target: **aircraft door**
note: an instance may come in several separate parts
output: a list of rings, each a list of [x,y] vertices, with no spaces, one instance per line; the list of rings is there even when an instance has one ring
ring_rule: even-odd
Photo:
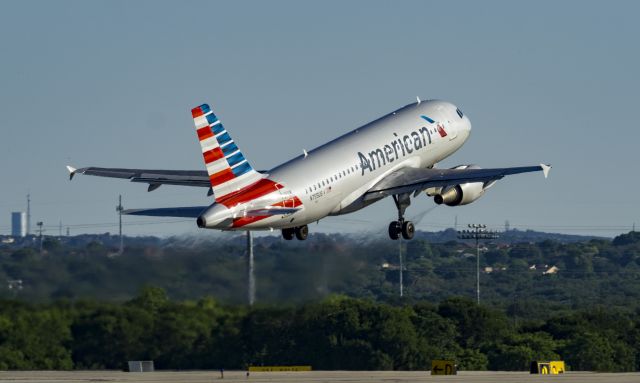
[[[443,106],[438,106],[438,111],[440,114],[441,118],[438,122],[437,128],[441,133],[441,135],[446,137],[450,140],[456,139],[458,132],[457,134],[456,120],[453,118],[452,111],[447,108]],[[443,130],[446,134],[446,136],[442,133]],[[455,116],[455,111],[453,113]]]

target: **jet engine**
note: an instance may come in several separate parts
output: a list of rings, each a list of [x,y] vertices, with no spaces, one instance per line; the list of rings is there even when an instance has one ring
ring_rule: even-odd
[[[433,196],[436,204],[444,204],[448,206],[456,206],[465,205],[473,202],[480,198],[488,188],[490,188],[496,181],[492,181],[488,183],[479,182],[468,183],[428,189],[425,191],[428,196]],[[481,169],[476,165],[460,165],[452,169]]]

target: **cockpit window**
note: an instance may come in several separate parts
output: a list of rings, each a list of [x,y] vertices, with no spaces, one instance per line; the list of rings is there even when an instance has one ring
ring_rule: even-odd
[[[457,108],[456,111],[460,118],[464,117],[463,116],[463,114],[461,110]]]

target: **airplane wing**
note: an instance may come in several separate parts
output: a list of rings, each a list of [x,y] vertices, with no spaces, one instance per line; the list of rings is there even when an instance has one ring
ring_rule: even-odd
[[[71,180],[75,174],[80,174],[105,177],[128,179],[132,182],[149,183],[148,191],[153,191],[163,184],[187,186],[194,186],[211,188],[211,186],[208,175],[206,171],[190,170],[157,170],[112,168],[88,167],[77,169],[67,165]]]
[[[442,187],[446,186],[472,182],[487,182],[499,180],[508,175],[530,172],[542,171],[546,179],[551,166],[543,164],[537,166],[518,167],[504,168],[482,169],[477,168],[471,169],[428,169],[408,168],[397,170],[381,180],[368,191],[364,194],[364,200],[378,199],[381,197],[398,194],[415,192],[418,193],[428,188],[435,187]]]

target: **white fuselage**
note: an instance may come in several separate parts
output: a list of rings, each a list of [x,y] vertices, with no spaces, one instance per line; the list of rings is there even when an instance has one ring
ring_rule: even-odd
[[[268,178],[283,186],[278,191],[230,208],[213,205],[209,208],[211,216],[232,214],[235,218],[250,210],[271,205],[275,201],[296,197],[302,204],[299,210],[292,214],[267,217],[236,228],[222,222],[214,228],[246,230],[275,229],[299,226],[319,220],[329,215],[346,214],[360,209],[375,201],[364,201],[363,196],[374,185],[390,173],[401,168],[423,168],[432,167],[459,149],[469,137],[471,126],[469,119],[459,111],[455,105],[438,99],[408,105],[348,133],[309,152],[274,168],[268,172]]]

